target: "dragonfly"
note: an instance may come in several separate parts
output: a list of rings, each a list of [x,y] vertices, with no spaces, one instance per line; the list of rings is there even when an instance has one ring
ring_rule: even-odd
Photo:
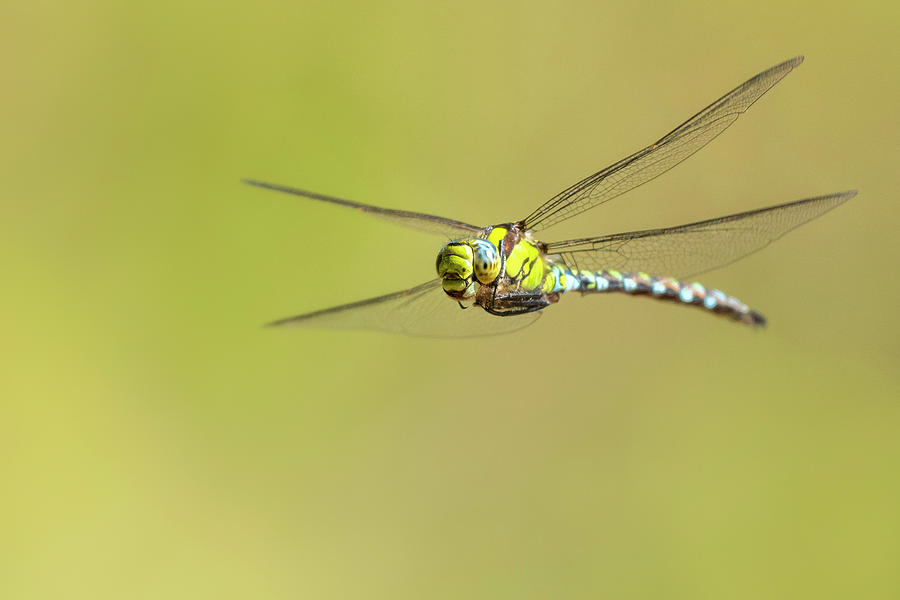
[[[734,123],[749,107],[804,60],[800,55],[767,69],[734,88],[652,144],[583,179],[544,202],[524,219],[482,227],[444,217],[371,205],[253,179],[242,180],[257,187],[357,210],[410,228],[441,235],[450,240],[441,247],[436,260],[437,278],[401,291],[272,321],[271,326],[296,326],[379,331],[429,337],[464,337],[509,333],[532,324],[565,293],[619,293],[644,296],[693,307],[751,327],[763,327],[767,321],[758,311],[717,289],[709,289],[687,278],[731,263],[762,248],[791,230],[854,198],[856,190],[838,192],[683,225],[552,242],[540,241],[536,233],[597,207],[661,175],[698,151]]]

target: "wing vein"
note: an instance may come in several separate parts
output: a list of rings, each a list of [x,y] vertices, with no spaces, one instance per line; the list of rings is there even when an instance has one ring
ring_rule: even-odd
[[[580,267],[594,270],[611,269],[634,272],[643,271],[663,276],[686,277],[726,265],[761,249],[800,225],[818,217],[855,196],[857,191],[850,190],[678,226],[621,233],[597,237],[566,240],[547,244],[547,251],[549,255],[560,254],[569,266],[577,260]]]
[[[548,200],[523,221],[528,229],[546,228],[593,208],[650,181],[675,166],[695,153],[724,131],[759,98],[803,61],[803,56],[798,56],[773,67],[749,79],[703,109],[654,143],[586,178]]]

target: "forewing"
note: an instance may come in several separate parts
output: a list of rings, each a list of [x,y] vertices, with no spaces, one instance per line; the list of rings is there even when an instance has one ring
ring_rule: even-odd
[[[350,208],[414,229],[434,234],[439,234],[451,239],[456,239],[475,236],[482,232],[482,228],[459,221],[442,217],[427,214],[395,209],[388,209],[339,198],[324,195],[292,187],[249,179],[243,179],[244,183],[254,186]]]
[[[803,200],[676,227],[621,233],[602,237],[569,240],[547,244],[547,254],[560,255],[569,268],[594,270],[613,269],[625,272],[646,272],[654,275],[683,278],[729,264],[762,248],[796,227],[821,215],[855,196],[857,192],[853,190]]]
[[[426,337],[472,337],[508,333],[530,325],[540,317],[538,312],[515,316],[494,316],[475,306],[463,309],[442,291],[440,280],[436,279],[409,289],[357,302],[278,320],[268,325],[273,326],[292,326],[333,329],[370,330]]]
[[[601,204],[651,180],[683,161],[708,143],[726,129],[761,96],[803,61],[803,56],[798,56],[773,67],[757,75],[726,94],[695,115],[671,132],[653,144],[629,156],[570,187],[546,202],[525,219],[525,226],[529,229],[547,228]]]

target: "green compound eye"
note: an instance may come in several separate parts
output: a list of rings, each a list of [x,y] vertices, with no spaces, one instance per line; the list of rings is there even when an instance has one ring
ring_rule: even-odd
[[[474,252],[473,261],[473,268],[475,276],[480,283],[484,284],[488,284],[494,281],[500,273],[500,258],[496,247],[486,240],[477,239],[471,241],[471,246]]]

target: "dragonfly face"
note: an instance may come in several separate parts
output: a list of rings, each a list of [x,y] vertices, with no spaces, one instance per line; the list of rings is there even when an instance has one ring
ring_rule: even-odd
[[[496,280],[500,272],[501,263],[499,251],[490,241],[476,238],[451,242],[442,247],[437,257],[436,266],[438,275],[441,279],[441,285],[446,294],[455,300],[465,304],[473,301],[479,288],[479,284],[489,285]]]

